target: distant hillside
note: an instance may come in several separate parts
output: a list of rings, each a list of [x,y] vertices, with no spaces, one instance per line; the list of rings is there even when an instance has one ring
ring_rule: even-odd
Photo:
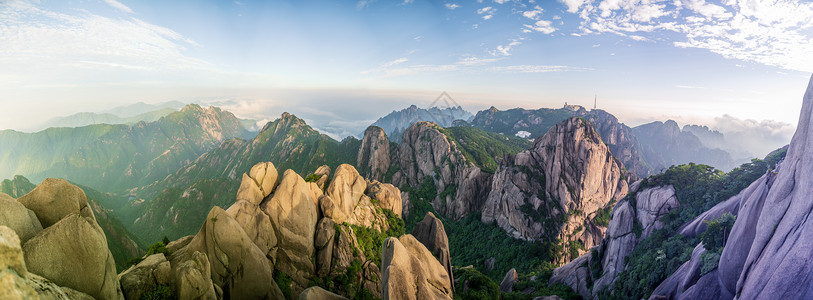
[[[97,124],[133,124],[141,121],[150,122],[156,121],[162,117],[168,115],[177,110],[170,108],[165,108],[158,110],[149,112],[130,117],[120,117],[116,115],[105,113],[102,114],[90,112],[83,112],[74,114],[69,116],[56,118],[44,123],[43,128],[62,127],[79,127]]]
[[[176,101],[171,101],[162,103],[154,104],[148,104],[143,102],[139,102],[134,104],[123,106],[117,107],[100,113],[104,114],[111,114],[120,117],[124,118],[128,118],[164,109],[171,109],[177,111],[187,105],[183,103]]]
[[[10,177],[19,173],[38,181],[46,177],[63,178],[104,191],[113,192],[149,184],[164,177],[207,151],[216,147],[229,138],[249,136],[234,114],[215,108],[205,109],[197,105],[189,105],[180,111],[172,113],[154,122],[140,122],[131,126],[125,125],[93,125],[75,128],[51,128],[37,133],[23,133],[10,130],[0,131],[0,177]]]
[[[643,147],[644,158],[656,172],[666,169],[673,165],[685,164],[690,162],[709,165],[728,172],[735,167],[735,163],[730,154],[724,150],[710,148],[704,145],[699,138],[690,131],[682,130],[675,121],[669,120],[665,122],[654,122],[634,127],[633,131]]]
[[[281,173],[290,168],[300,174],[310,174],[322,165],[327,165],[334,169],[341,163],[355,163],[356,158],[361,141],[352,137],[339,142],[313,129],[302,120],[285,112],[280,118],[267,124],[254,139],[246,140],[237,138],[229,140],[212,150],[202,155],[163,179],[143,188],[135,189],[131,192],[140,199],[123,209],[120,214],[125,220],[135,224],[129,225],[142,238],[150,241],[160,239],[164,234],[173,239],[196,232],[207,212],[212,206],[223,206],[234,202],[234,197],[240,184],[240,176],[257,163],[271,161]]]
[[[452,126],[452,122],[456,120],[463,120],[467,121],[471,119],[473,115],[461,107],[445,108],[432,107],[428,109],[418,108],[415,104],[409,107],[398,111],[394,111],[378,120],[371,125],[380,127],[384,130],[391,141],[399,141],[402,133],[413,124],[422,121],[428,121],[433,122],[443,127],[448,127]]]

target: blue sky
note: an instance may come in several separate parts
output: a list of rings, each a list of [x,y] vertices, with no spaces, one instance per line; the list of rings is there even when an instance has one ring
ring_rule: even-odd
[[[466,109],[560,107],[565,101],[590,107],[596,94],[599,105],[630,125],[672,118],[684,123],[698,123],[720,128],[742,126],[789,137],[797,121],[803,92],[813,68],[813,2],[797,0],[753,1],[656,0],[470,1],[139,1],[119,0],[24,1],[0,0],[0,128],[29,129],[51,117],[82,111],[99,111],[138,101],[153,102],[176,100],[222,105],[242,116],[264,120],[276,118],[283,110],[297,114],[338,138],[357,131],[388,112],[412,104],[427,105],[444,90]]]

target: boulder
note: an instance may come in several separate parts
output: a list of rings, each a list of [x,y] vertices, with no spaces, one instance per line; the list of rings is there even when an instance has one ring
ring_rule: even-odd
[[[23,244],[43,229],[41,224],[35,213],[27,208],[15,199],[3,193],[0,193],[0,226],[7,226],[16,232]]]
[[[702,256],[706,251],[701,242],[693,250],[690,260],[686,262],[682,265],[656,288],[651,295],[649,299],[658,299],[662,298],[669,299],[680,299],[682,294],[690,287],[696,283],[700,277],[700,270],[702,266]]]
[[[25,206],[25,207],[33,211],[39,220],[43,228],[47,228],[72,213],[77,213],[84,217],[91,218],[95,223],[95,217],[88,203],[87,197],[82,189],[74,185],[63,179],[46,178],[42,183],[29,193],[17,200]]]
[[[389,237],[384,242],[384,247],[382,255],[382,293],[383,299],[453,299],[452,283],[445,269],[429,251],[426,247],[409,234],[397,238]]]
[[[322,213],[323,217],[328,218],[333,218],[335,208],[335,204],[332,199],[328,196],[326,195],[321,195],[318,200],[320,212]]]
[[[401,191],[391,184],[378,182],[379,181],[373,181],[367,188],[366,195],[373,199],[377,200],[381,208],[392,210],[397,216],[402,217],[402,206]]]
[[[224,294],[236,299],[253,299],[267,297],[273,297],[278,289],[273,279],[273,269],[264,252],[260,250],[246,234],[238,222],[233,219],[228,213],[215,205],[210,211],[201,229],[188,245],[173,255],[170,260],[177,264],[190,260],[194,260],[196,251],[206,255],[210,265],[212,282],[223,289]],[[197,287],[202,287],[206,284],[202,285],[191,285]]]
[[[126,299],[141,299],[142,295],[159,284],[167,284],[169,281],[163,280],[166,282],[159,283],[155,275],[162,263],[166,263],[165,267],[169,267],[168,261],[163,253],[158,253],[147,257],[136,265],[131,267],[117,276],[120,283],[123,294]]]
[[[334,242],[334,238],[336,234],[335,223],[332,219],[326,217],[320,220],[317,226],[315,234],[315,247],[317,252],[316,261],[316,275],[319,277],[324,277],[329,274],[332,261]]]
[[[18,236],[11,228],[4,226],[0,226],[0,270],[11,270],[20,276],[26,276],[28,272],[26,267],[20,240]]]
[[[506,274],[501,282],[499,286],[501,292],[506,293],[511,293],[513,290],[513,286],[519,281],[518,274],[515,268],[511,268]]]
[[[332,217],[337,223],[343,223],[348,221],[352,215],[355,208],[359,200],[364,194],[367,187],[367,183],[365,179],[361,177],[353,166],[346,164],[341,164],[336,170],[326,193],[333,201],[335,206],[333,210]]]
[[[263,162],[255,165],[251,168],[248,174],[244,173],[241,182],[241,184],[236,197],[236,201],[244,200],[254,204],[259,205],[265,197],[271,194],[277,182],[278,172],[272,163],[268,162]]]
[[[105,234],[92,218],[73,213],[68,215],[55,224],[46,228],[28,241],[23,246],[26,264],[30,272],[40,275],[52,281],[60,286],[65,286],[90,295],[98,299],[119,299],[123,297],[117,277],[114,259],[108,248]]]
[[[322,165],[313,173],[320,176],[321,177],[315,181],[317,182],[315,182],[319,188],[320,189],[324,190],[326,186],[325,186],[329,178],[331,172],[331,168],[330,167],[326,165]]]
[[[262,211],[258,205],[248,201],[239,200],[225,211],[239,223],[245,233],[263,253],[267,253],[277,245],[277,238],[269,217],[266,213]]]
[[[640,239],[645,239],[655,230],[663,228],[663,224],[659,219],[670,211],[676,208],[680,205],[675,194],[675,188],[671,185],[666,186],[661,186],[644,189],[636,194],[636,213],[638,221],[642,224],[643,231]]]
[[[194,237],[194,235],[188,235],[171,242],[165,246],[170,253],[173,253],[187,246],[189,243]]]
[[[449,278],[454,278],[452,270],[448,238],[443,225],[442,221],[435,217],[432,212],[427,212],[427,213],[422,221],[416,224],[415,228],[412,232],[412,235],[428,249],[439,261],[447,271]]]
[[[298,297],[299,300],[348,300],[348,298],[327,291],[322,288],[317,286],[313,286],[304,290]]]
[[[196,250],[187,260],[179,264],[176,268],[175,275],[174,274],[177,294],[180,299],[217,299],[216,290],[213,284],[210,271],[210,264],[207,255]],[[140,298],[131,298],[135,300]]]
[[[571,261],[565,265],[555,269],[549,281],[548,285],[563,284],[570,287],[585,299],[591,299],[591,289],[586,285],[591,275],[589,267],[590,261],[590,254],[580,256],[576,259]]]
[[[271,199],[263,203],[262,210],[269,216],[278,241],[276,249],[276,266],[283,272],[292,278],[299,288],[304,289],[315,272],[315,267],[311,259],[315,254],[314,239],[318,215],[318,210],[316,206],[316,200],[312,198],[311,185],[296,173],[290,169],[285,172],[281,181]],[[337,181],[335,179],[331,186]]]

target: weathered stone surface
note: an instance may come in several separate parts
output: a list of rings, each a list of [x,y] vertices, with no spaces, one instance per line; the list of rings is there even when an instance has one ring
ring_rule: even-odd
[[[313,173],[321,176],[320,177],[316,182],[315,182],[319,188],[324,190],[326,188],[326,184],[328,180],[331,173],[331,169],[330,167],[326,165],[322,165]]]
[[[81,216],[76,212],[63,218],[55,224],[46,228],[23,245],[26,264],[30,272],[43,276],[61,286],[65,286],[90,295],[98,299],[121,299],[122,295],[116,273],[115,265],[112,255],[108,249],[105,235],[94,219]]]
[[[358,153],[356,165],[363,175],[373,180],[383,180],[384,175],[390,167],[390,143],[384,130],[376,126],[370,126],[365,131],[361,146]]]
[[[245,233],[263,253],[266,253],[277,245],[277,238],[272,226],[269,216],[261,210],[259,206],[250,202],[242,200],[237,201],[225,211],[238,222]]]
[[[168,262],[164,254],[159,253],[147,257],[136,265],[131,267],[117,276],[120,283],[123,294],[126,299],[140,299],[143,294],[155,287],[158,283],[154,273],[162,263],[167,263],[168,267]]]
[[[244,200],[254,204],[259,205],[265,197],[271,194],[277,182],[278,176],[278,172],[272,163],[267,162],[257,164],[252,167],[248,174],[243,174],[241,184],[236,197],[236,201]]]
[[[659,221],[660,217],[672,210],[680,206],[675,194],[675,190],[673,186],[668,186],[662,186],[644,189],[636,194],[636,215],[638,220],[642,225],[643,230],[641,239],[648,237],[652,231],[663,228],[663,223]]]
[[[88,204],[87,198],[83,190],[63,179],[46,178],[42,183],[29,193],[17,200],[25,206],[25,207],[33,211],[39,220],[43,228],[47,228],[72,213],[77,213],[84,217],[91,218],[95,223],[95,217],[91,209]]]
[[[446,233],[442,222],[431,213],[433,212],[427,212],[427,213],[422,221],[416,224],[415,228],[412,232],[412,235],[428,249],[439,261],[447,271],[449,278],[454,278],[451,263],[451,259],[449,247],[448,237]]]
[[[455,189],[456,193],[447,194],[446,199],[427,199],[440,214],[452,219],[459,219],[473,211],[480,211],[490,189],[491,175],[482,171],[471,162],[467,160],[454,141],[439,130],[436,124],[429,122],[417,122],[408,128],[402,135],[402,140],[398,147],[398,162],[401,169],[393,175],[392,183],[396,186],[407,184],[411,186],[416,186],[427,177],[433,178],[436,189],[439,194],[448,189]],[[407,198],[402,196],[405,206],[409,205]],[[404,209],[404,216],[409,211]]]
[[[337,223],[341,223],[349,221],[358,202],[364,194],[367,187],[367,183],[365,179],[361,177],[354,167],[347,164],[343,164],[336,168],[333,179],[327,189],[326,194],[333,200],[334,206],[332,217]]]
[[[315,286],[305,289],[299,296],[298,300],[347,300],[348,298],[327,291],[320,287]]]
[[[515,156],[505,159],[494,175],[489,196],[483,208],[481,220],[486,223],[494,222],[516,238],[531,240],[554,237],[561,239],[565,242],[578,241],[587,249],[597,245],[602,239],[606,228],[593,224],[592,220],[598,210],[624,197],[628,190],[627,178],[631,176],[615,158],[591,125],[582,119],[574,117],[557,124],[543,136],[536,139],[531,149],[519,153]],[[542,220],[556,218],[565,214],[569,215],[563,225],[544,228]],[[524,214],[530,209],[536,211],[543,216],[534,217]],[[564,257],[562,264],[570,259]]]
[[[443,267],[421,243],[416,240],[413,236],[408,234],[397,239],[388,237],[384,242],[384,247],[382,255],[382,295],[384,299],[453,299],[451,280]]]
[[[170,260],[179,263],[195,258],[195,251],[206,254],[210,265],[212,282],[223,289],[224,293],[236,299],[253,299],[274,296],[272,292],[276,287],[273,278],[273,269],[265,255],[252,241],[245,233],[239,223],[232,218],[227,212],[216,206],[211,209],[200,231],[186,247],[173,254]]]
[[[244,201],[258,205],[262,202],[263,198],[263,193],[257,183],[249,175],[244,173],[242,177],[241,183],[240,187],[236,196],[236,201]]]
[[[588,253],[587,255],[583,255],[561,267],[555,269],[549,281],[549,285],[562,284],[569,286],[577,293],[581,295],[584,299],[591,299],[591,292],[587,285],[588,279],[590,278],[591,274],[589,267],[590,263],[590,256]]]
[[[21,245],[21,242],[17,234],[11,228],[4,226],[0,226],[0,270],[4,270],[7,269],[12,270],[20,276],[26,276],[28,272],[26,267]]]
[[[500,283],[499,287],[501,292],[506,293],[511,293],[513,290],[513,286],[519,281],[518,274],[515,268],[511,268],[506,274],[503,279]]]
[[[209,259],[206,254],[196,251],[185,261],[180,263],[175,270],[175,286],[179,299],[218,299],[216,289],[212,282]]]
[[[402,206],[401,191],[391,184],[378,182],[379,181],[374,181],[367,186],[366,194],[367,196],[378,201],[381,208],[392,210],[394,213],[400,217],[402,216]]]
[[[3,193],[0,193],[0,226],[7,226],[13,230],[19,237],[22,243],[27,241],[43,229],[41,224],[35,213],[27,208],[15,199]]]
[[[300,287],[299,292],[306,287],[310,278],[315,272],[315,267],[311,260],[315,253],[314,238],[318,215],[318,210],[316,206],[316,200],[312,198],[312,192],[309,184],[301,177],[290,169],[285,172],[281,181],[271,199],[263,203],[262,210],[269,215],[278,243],[276,248],[276,264],[280,270],[292,278]],[[335,178],[331,185],[335,183]]]
[[[323,217],[329,218],[333,218],[335,208],[335,204],[331,198],[327,195],[323,195],[318,199],[319,207]]]
[[[317,225],[315,236],[315,247],[317,252],[316,263],[316,275],[319,277],[324,277],[329,274],[332,263],[334,243],[334,238],[336,234],[335,225],[337,224],[331,219],[326,217],[321,219]]]
[[[182,248],[186,247],[191,241],[194,237],[194,235],[190,235],[181,238],[174,241],[172,241],[168,244],[166,246],[169,252],[173,253],[177,251]]]

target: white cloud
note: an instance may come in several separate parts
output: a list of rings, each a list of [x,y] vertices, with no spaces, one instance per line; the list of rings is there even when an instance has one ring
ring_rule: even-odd
[[[786,123],[769,120],[758,121],[750,119],[741,119],[728,115],[724,115],[721,117],[716,117],[710,127],[715,130],[722,132],[729,149],[742,151],[743,149],[747,149],[752,152],[755,157],[762,158],[770,152],[789,143],[795,130],[793,125]]]
[[[512,39],[509,44],[505,45],[498,45],[495,50],[490,50],[489,53],[493,56],[511,56],[510,52],[512,48],[521,44],[523,43],[518,39]]]
[[[539,15],[542,13],[543,9],[538,6],[535,6],[533,10],[524,11],[523,14],[524,17],[534,20],[537,20]]]
[[[118,1],[114,0],[102,0],[106,3],[112,7],[124,12],[129,13],[134,13],[130,8]]]
[[[494,16],[492,15],[486,15],[482,17],[484,21],[485,20],[488,20],[492,18]]]
[[[558,29],[554,27],[553,27],[551,23],[551,21],[541,20],[540,20],[531,25],[526,24],[524,27],[528,28],[528,29],[546,34],[550,34],[556,31]]]
[[[512,1],[510,0],[494,0],[492,1],[498,4],[502,4]]]
[[[486,6],[488,7],[484,7],[477,10],[477,14],[482,15],[483,15],[483,20],[488,20],[492,18],[494,13],[496,13],[497,10],[494,8],[490,6]]]
[[[444,5],[446,6],[445,7],[451,10],[453,10],[457,8],[461,7],[461,6],[455,3],[448,3]]]
[[[813,20],[813,2],[801,0],[743,1],[729,0],[715,1],[697,0],[561,0],[570,12],[578,15],[581,20],[579,35],[611,33],[641,41],[648,41],[654,32],[670,32],[678,34],[665,36],[677,47],[705,49],[727,58],[753,62],[793,70],[808,72],[813,71]]]

